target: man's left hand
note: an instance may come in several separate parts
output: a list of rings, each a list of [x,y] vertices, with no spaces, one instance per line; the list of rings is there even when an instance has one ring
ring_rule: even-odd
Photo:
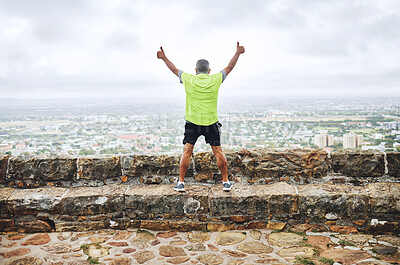
[[[161,50],[157,52],[157,58],[162,59],[164,59],[166,57],[165,54],[164,50],[163,49],[161,45],[160,49]]]

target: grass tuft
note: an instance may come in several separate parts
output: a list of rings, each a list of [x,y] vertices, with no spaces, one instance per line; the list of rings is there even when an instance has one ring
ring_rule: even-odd
[[[295,258],[296,262],[297,263],[309,265],[315,265],[315,264],[311,259],[298,256]]]
[[[319,260],[320,262],[326,264],[333,265],[335,261],[334,260],[329,258],[321,257]]]
[[[289,229],[288,231],[289,233],[293,233],[304,237],[305,235],[306,237],[306,233],[304,232],[296,232]]]
[[[154,234],[146,230],[139,229],[135,232],[138,233],[143,233],[148,234],[154,236]]]
[[[90,244],[89,246],[89,244],[84,244],[80,246],[83,251],[84,249],[84,251],[89,249]]]
[[[100,264],[99,259],[99,257],[94,258],[90,256],[89,256],[87,260],[89,263],[94,264]]]
[[[348,241],[344,240],[340,239],[342,240],[339,240],[339,244],[342,246],[356,246],[354,244]]]
[[[299,247],[312,247],[314,246],[308,243],[306,243],[303,241],[304,242],[299,242],[298,246],[299,244]]]

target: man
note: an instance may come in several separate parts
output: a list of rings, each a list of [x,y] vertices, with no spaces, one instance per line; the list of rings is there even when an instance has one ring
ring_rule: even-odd
[[[218,167],[222,174],[223,188],[224,191],[231,191],[232,185],[228,179],[227,161],[221,148],[220,137],[220,128],[222,125],[218,122],[217,111],[217,103],[219,87],[226,77],[232,70],[236,64],[240,55],[246,51],[237,41],[237,49],[235,54],[226,67],[221,72],[211,75],[208,61],[203,59],[197,61],[195,70],[196,75],[189,74],[177,69],[173,63],[167,58],[162,47],[157,53],[157,58],[163,60],[167,66],[173,73],[179,77],[181,83],[183,83],[186,91],[185,130],[183,143],[184,147],[183,155],[180,162],[180,172],[178,184],[173,189],[177,191],[185,191],[184,186],[184,180],[192,153],[195,144],[199,136],[204,135],[206,141],[211,147],[216,158]]]

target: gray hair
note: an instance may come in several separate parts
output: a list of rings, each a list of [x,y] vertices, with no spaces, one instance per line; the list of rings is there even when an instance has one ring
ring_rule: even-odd
[[[201,59],[197,61],[196,66],[197,71],[203,73],[207,73],[208,75],[209,69],[209,63],[208,61],[204,59]]]

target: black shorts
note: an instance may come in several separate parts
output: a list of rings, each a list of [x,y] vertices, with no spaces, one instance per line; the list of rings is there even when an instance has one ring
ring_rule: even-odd
[[[222,124],[218,122],[208,126],[203,126],[194,124],[190,122],[186,122],[185,127],[184,137],[183,144],[189,143],[190,144],[194,145],[196,142],[199,136],[204,135],[206,143],[210,144],[212,146],[219,146],[221,145],[220,140],[221,130]]]

